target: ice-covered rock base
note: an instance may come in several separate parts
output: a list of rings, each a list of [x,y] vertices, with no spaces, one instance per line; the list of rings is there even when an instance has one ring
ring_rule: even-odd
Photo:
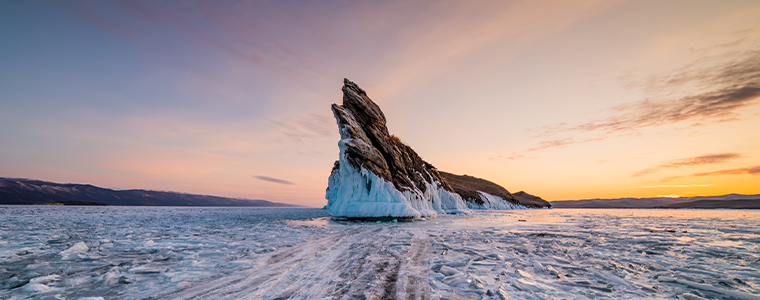
[[[500,197],[493,195],[480,191],[478,191],[484,199],[484,204],[480,205],[474,202],[467,202],[468,207],[472,209],[480,209],[503,210],[526,209],[528,208],[519,204],[515,204],[504,199]]]
[[[330,177],[326,197],[329,203],[326,207],[332,216],[351,218],[424,218],[434,217],[441,213],[469,213],[470,210],[459,195],[445,190],[435,182],[426,186],[425,192],[406,190],[402,192],[395,188],[393,184],[381,178],[370,171],[363,168],[357,170],[344,161],[343,149],[341,149],[341,159],[338,168],[334,169]]]

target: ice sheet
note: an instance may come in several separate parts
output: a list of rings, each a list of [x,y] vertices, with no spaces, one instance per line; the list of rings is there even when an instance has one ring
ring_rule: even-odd
[[[0,299],[10,298],[14,299],[56,297],[74,299],[86,297],[123,298],[131,299],[147,297],[187,287],[229,274],[235,270],[251,268],[259,256],[291,247],[307,237],[324,234],[323,230],[308,226],[295,226],[284,224],[280,220],[296,220],[327,216],[327,211],[319,209],[202,208],[144,207],[59,207],[37,206],[0,206]]]
[[[554,209],[548,210],[476,211],[469,215],[443,215],[431,220],[416,222],[377,222],[329,221],[322,209],[167,208],[129,207],[0,207],[0,299],[102,297],[106,299],[129,299],[151,297],[163,299],[380,299],[759,299],[760,287],[760,211],[711,210],[592,210]]]

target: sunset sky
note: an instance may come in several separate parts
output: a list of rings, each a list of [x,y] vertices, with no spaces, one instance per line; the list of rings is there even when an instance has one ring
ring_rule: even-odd
[[[513,192],[522,190],[550,201],[591,198],[720,195],[730,193],[759,194],[760,186],[760,1],[602,1],[113,1],[0,1],[0,176],[97,185],[110,188],[164,190],[266,200],[322,207],[330,169],[338,156],[339,133],[329,105],[341,102],[343,77],[358,83],[384,111],[390,131],[440,170],[490,179]]]

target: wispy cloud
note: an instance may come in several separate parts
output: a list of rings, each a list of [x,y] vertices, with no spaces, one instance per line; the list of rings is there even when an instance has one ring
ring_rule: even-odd
[[[756,175],[760,175],[760,166],[755,166],[753,167],[730,169],[711,172],[699,173],[693,174],[693,176],[707,176],[724,175],[745,174]]]
[[[732,114],[739,109],[755,103],[760,95],[760,85],[752,83],[742,86],[734,86],[710,92],[685,97],[675,100],[658,101],[646,100],[614,107],[613,110],[623,112],[623,114],[605,119],[590,122],[579,125],[570,130],[593,131],[599,130],[607,132],[634,130],[639,128],[671,124],[683,121],[697,119],[701,120],[724,121],[735,119]]]
[[[737,113],[744,108],[760,103],[760,50],[738,51],[731,50],[720,55],[704,56],[683,67],[660,74],[653,75],[644,80],[632,80],[627,75],[620,78],[626,88],[636,88],[652,92],[652,96],[641,100],[612,107],[606,110],[612,115],[578,124],[562,123],[540,127],[541,133],[535,137],[552,138],[540,141],[538,145],[518,153],[523,153],[581,143],[603,140],[609,138],[632,134],[639,134],[640,129],[691,121],[693,126],[740,120]],[[731,48],[743,43],[743,38],[732,42],[716,45],[717,48]],[[580,139],[561,135],[585,133],[595,134],[594,138]],[[644,170],[633,177],[643,175],[664,168],[658,167]],[[492,158],[521,158],[519,154]],[[754,31],[754,29],[744,29],[741,34]],[[663,91],[668,91],[663,95],[658,95]]]
[[[530,152],[548,148],[559,147],[571,144],[579,143],[573,138],[565,138],[561,139],[544,141],[540,142],[538,146],[525,150],[525,152]]]
[[[752,28],[748,28],[736,30],[733,31],[728,33],[731,36],[743,36],[748,34],[754,32],[756,27],[750,27]]]
[[[549,148],[555,148],[580,143],[602,140],[604,138],[594,138],[581,140],[577,140],[573,138],[565,138],[561,139],[544,141],[540,142],[538,146],[533,147],[511,155],[498,155],[494,157],[488,158],[491,160],[505,159],[512,160],[520,159],[525,157],[525,154],[532,152]]]
[[[704,187],[708,187],[712,185],[713,184],[691,184],[689,185],[660,185],[640,186],[636,186],[632,188],[683,188]]]
[[[710,154],[694,157],[670,161],[651,168],[644,169],[633,174],[632,177],[638,177],[653,173],[664,169],[673,168],[677,168],[685,166],[690,166],[721,163],[743,157],[743,155],[736,153],[720,153],[718,154]]]
[[[646,127],[665,125],[685,121],[694,120],[706,122],[732,120],[738,110],[757,103],[760,98],[760,50],[737,52],[716,56],[704,57],[683,68],[666,73],[653,76],[643,82],[628,83],[629,86],[639,86],[648,90],[668,90],[683,89],[701,91],[675,98],[661,97],[646,99],[609,108],[615,115],[573,126],[561,126],[557,128],[567,131],[599,131],[606,133],[634,130]]]
[[[520,159],[524,157],[525,156],[520,154],[516,154],[514,155],[505,156],[503,155],[499,155],[495,157],[491,157],[490,160],[503,159],[513,160]]]
[[[312,113],[306,116],[302,117],[295,121],[281,120],[273,118],[267,118],[267,120],[279,126],[281,137],[277,137],[280,142],[282,138],[292,141],[301,141],[312,138],[321,137],[327,137],[337,133],[334,119],[329,117]]]
[[[252,176],[255,178],[264,181],[266,181],[280,184],[289,185],[295,185],[295,183],[285,180],[271,177],[265,176]]]
[[[760,166],[754,166],[752,167],[738,168],[732,169],[728,169],[710,172],[697,173],[685,176],[676,176],[663,178],[658,182],[668,182],[673,180],[682,178],[699,177],[707,176],[730,175],[739,175],[743,174],[754,175],[760,175]]]

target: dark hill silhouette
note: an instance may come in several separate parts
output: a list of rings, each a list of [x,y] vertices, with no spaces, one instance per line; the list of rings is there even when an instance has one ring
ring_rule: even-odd
[[[592,199],[561,201],[552,201],[553,208],[756,208],[747,206],[757,205],[751,201],[760,201],[760,195],[726,194],[728,195],[672,198],[661,197],[645,198],[628,198],[606,199]],[[748,201],[738,201],[740,200],[750,200]]]
[[[114,190],[86,184],[63,184],[36,180],[12,178],[0,178],[0,204],[28,205],[35,204],[47,204],[72,202],[99,203],[110,205],[131,206],[242,206],[265,207],[298,207],[294,205],[272,202],[264,200],[255,200],[231,198],[162,191],[155,191],[135,189],[131,190]]]
[[[727,200],[702,200],[669,204],[669,205],[658,206],[655,208],[682,208],[705,209],[714,209],[718,208],[735,209],[760,209],[760,198],[756,199]]]

